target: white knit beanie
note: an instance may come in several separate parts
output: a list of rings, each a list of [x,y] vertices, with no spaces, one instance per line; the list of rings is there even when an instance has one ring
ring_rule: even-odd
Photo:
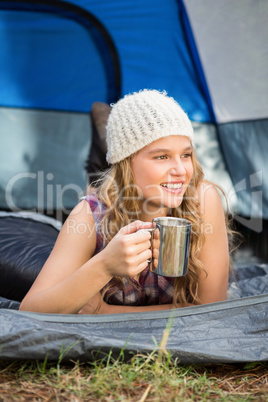
[[[186,114],[179,105],[172,97],[168,97],[166,92],[160,92],[156,90],[150,90],[146,89],[139,92],[127,95],[112,106],[112,110],[108,119],[107,126],[107,162],[111,164],[117,163],[141,149],[152,142],[163,137],[174,135],[186,136],[193,140],[193,129],[190,121]]]

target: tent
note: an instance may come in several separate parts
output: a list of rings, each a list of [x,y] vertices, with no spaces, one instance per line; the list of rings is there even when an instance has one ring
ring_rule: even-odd
[[[268,126],[268,53],[267,2],[263,0],[208,0],[166,1],[102,0],[44,1],[0,0],[0,249],[0,358],[57,358],[63,346],[67,351],[66,358],[94,359],[94,351],[113,349],[116,354],[125,344],[128,352],[148,351],[155,347],[154,337],[158,343],[169,319],[173,321],[168,347],[182,362],[218,362],[267,360],[268,342],[267,229],[268,207],[268,177],[265,161],[268,145],[266,133]],[[144,88],[165,90],[178,101],[187,113],[194,127],[196,148],[207,178],[220,184],[226,192],[230,207],[238,226],[246,235],[248,250],[258,259],[246,262],[246,267],[237,269],[237,282],[230,282],[230,301],[176,310],[171,319],[170,312],[128,314],[118,317],[87,317],[48,315],[18,312],[18,305],[52,248],[62,221],[84,192],[87,184],[98,169],[105,168],[104,145],[93,112],[94,104],[109,105],[125,94]],[[96,155],[100,158],[97,167],[91,163]]]

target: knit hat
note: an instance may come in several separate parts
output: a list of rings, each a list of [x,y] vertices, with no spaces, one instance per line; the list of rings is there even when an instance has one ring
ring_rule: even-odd
[[[141,149],[152,142],[163,137],[173,135],[188,136],[192,141],[193,135],[193,129],[190,121],[186,114],[179,105],[172,97],[168,97],[166,92],[160,92],[156,90],[150,90],[146,89],[139,92],[127,95],[112,106],[112,110],[109,116],[107,124],[107,144],[108,148],[107,157],[107,162],[111,164],[117,163]]]

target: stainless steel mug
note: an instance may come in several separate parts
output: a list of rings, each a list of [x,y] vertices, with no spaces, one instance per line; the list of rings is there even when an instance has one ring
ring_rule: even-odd
[[[187,273],[188,265],[189,249],[191,229],[191,224],[188,220],[172,217],[161,217],[153,219],[154,228],[149,229],[152,233],[151,245],[154,252],[152,259],[149,262],[150,271],[158,275],[169,277],[178,277],[183,276]]]

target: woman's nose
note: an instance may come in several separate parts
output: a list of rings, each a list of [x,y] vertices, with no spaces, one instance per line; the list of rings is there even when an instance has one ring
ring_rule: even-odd
[[[173,175],[184,175],[186,173],[186,169],[185,169],[184,165],[180,159],[172,166],[172,167],[169,171],[170,174]]]

